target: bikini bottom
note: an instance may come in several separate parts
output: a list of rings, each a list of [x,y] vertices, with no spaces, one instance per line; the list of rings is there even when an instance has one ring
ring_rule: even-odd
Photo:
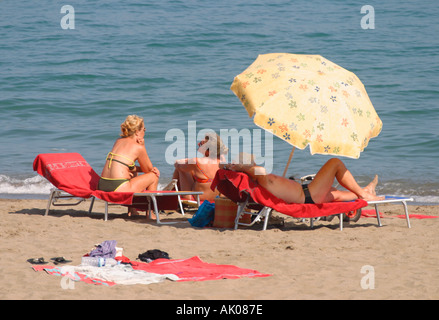
[[[314,202],[310,194],[310,192],[308,186],[309,185],[302,185],[302,187],[305,197],[305,204],[314,204]]]
[[[117,191],[118,188],[129,181],[129,179],[113,179],[103,178],[101,177],[99,181],[97,189],[102,191],[111,192]]]

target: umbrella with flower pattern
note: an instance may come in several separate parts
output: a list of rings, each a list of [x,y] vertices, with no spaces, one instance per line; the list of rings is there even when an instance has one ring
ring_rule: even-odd
[[[280,53],[262,54],[243,72],[234,78],[231,89],[241,101],[250,117],[254,117],[254,123],[265,129],[299,149],[303,149],[309,145],[311,154],[321,154],[359,158],[360,154],[368,144],[369,140],[379,134],[382,128],[382,123],[375,110],[362,83],[355,74],[318,55],[309,55]]]

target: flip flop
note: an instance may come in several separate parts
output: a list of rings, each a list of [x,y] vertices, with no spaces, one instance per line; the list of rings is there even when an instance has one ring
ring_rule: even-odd
[[[39,258],[32,258],[27,260],[27,262],[31,263],[32,264],[47,264],[47,263],[44,259],[43,257]]]
[[[60,264],[73,262],[71,260],[67,260],[63,257],[55,257],[50,259],[53,260],[55,265]]]

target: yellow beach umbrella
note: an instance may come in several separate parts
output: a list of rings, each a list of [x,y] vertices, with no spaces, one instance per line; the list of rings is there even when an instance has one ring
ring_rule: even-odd
[[[280,53],[262,54],[243,72],[234,78],[231,89],[241,101],[250,117],[254,117],[254,123],[297,148],[304,149],[309,145],[311,154],[322,154],[358,158],[367,145],[370,139],[377,136],[381,132],[382,123],[375,110],[362,83],[355,74],[343,68],[319,55],[311,55]]]

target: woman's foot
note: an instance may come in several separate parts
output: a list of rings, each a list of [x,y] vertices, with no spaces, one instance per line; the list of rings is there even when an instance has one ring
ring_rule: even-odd
[[[151,212],[151,220],[155,221],[156,220],[156,216],[154,212]],[[147,217],[148,221],[149,219],[149,214]]]
[[[368,193],[376,196],[376,190],[375,190],[378,183],[378,175],[375,175],[374,179],[362,190],[366,191]]]
[[[364,193],[364,194],[360,196],[360,199],[362,199],[366,201],[376,201],[383,200],[386,198],[384,197],[380,197],[376,195],[376,187],[378,183],[378,175],[375,175],[374,179],[363,189]]]
[[[140,215],[140,213],[134,208],[129,208],[128,213],[128,217],[135,218],[139,217]],[[151,212],[151,220],[156,220],[156,216],[154,212]],[[149,219],[149,216],[147,216],[147,219]]]
[[[133,217],[138,216],[140,215],[138,211],[134,208],[129,208],[128,211],[128,217]]]

